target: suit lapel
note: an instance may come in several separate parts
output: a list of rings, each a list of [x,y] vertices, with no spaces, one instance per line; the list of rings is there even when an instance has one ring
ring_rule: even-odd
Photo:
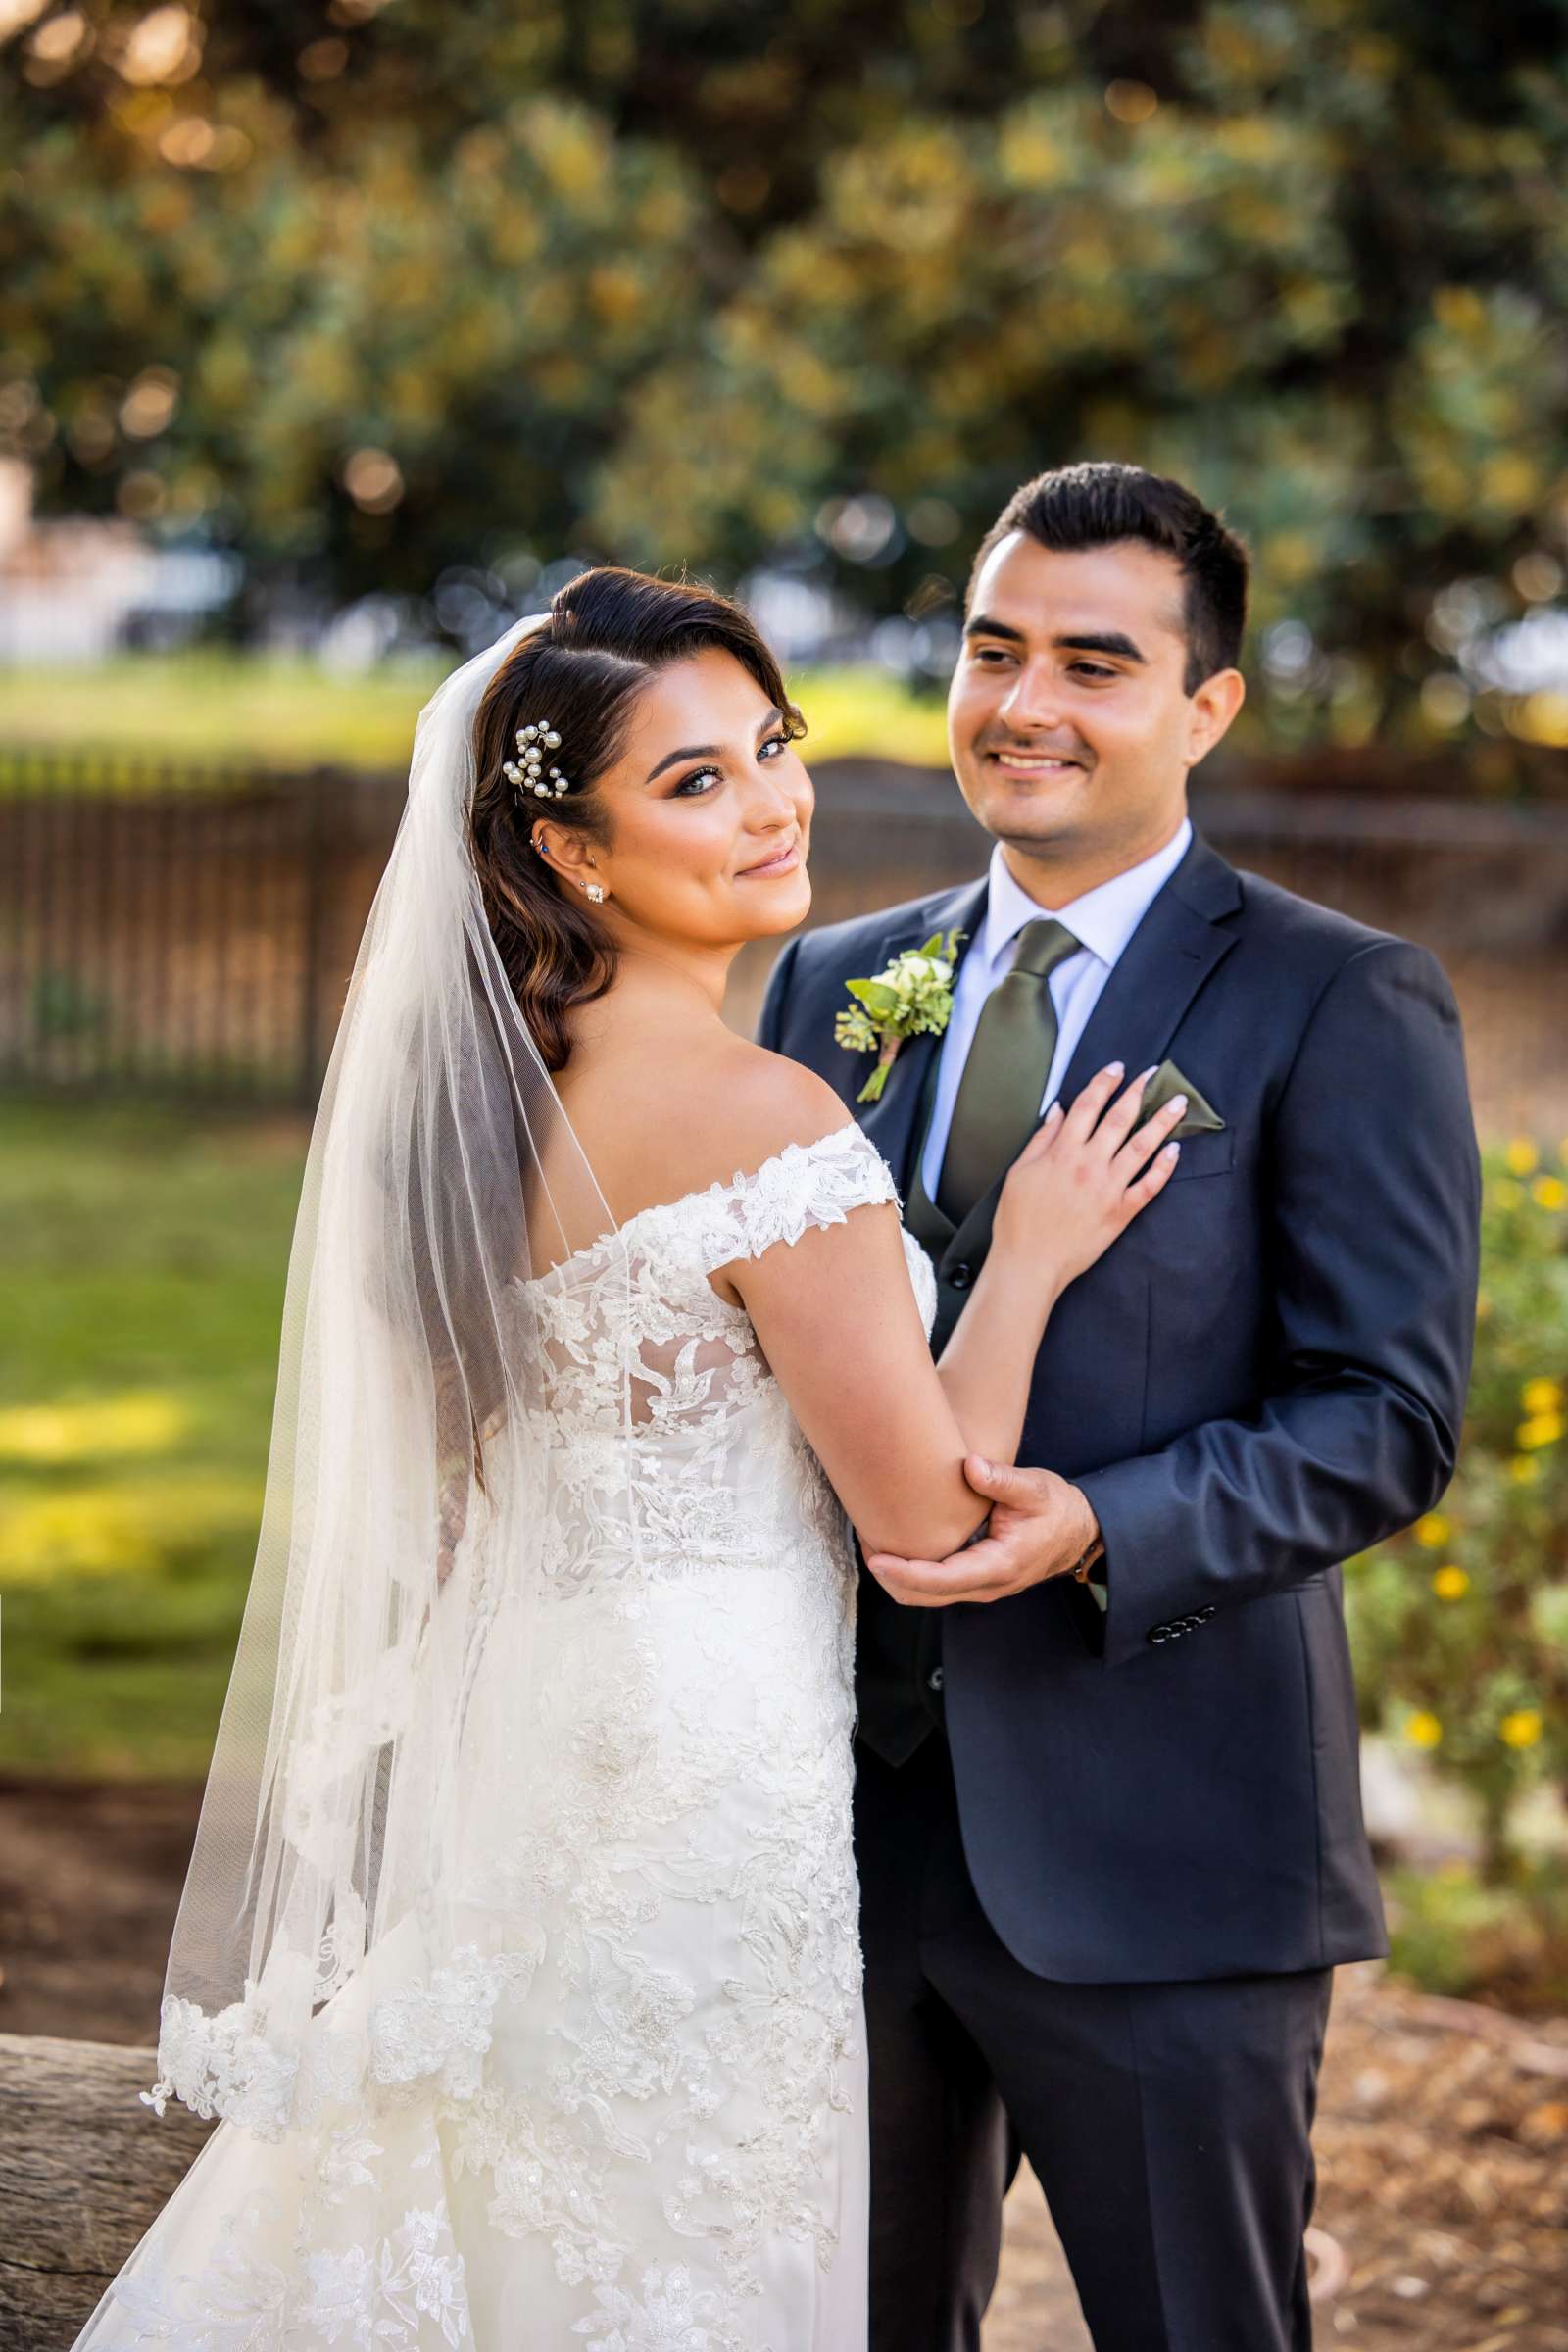
[[[1196,834],[1186,856],[1150,906],[1109,976],[1067,1066],[1059,1092],[1067,1105],[1106,1060],[1121,1058],[1130,1076],[1161,1060],[1195,995],[1235,942],[1235,930],[1220,927],[1218,919],[1241,906],[1241,886],[1234,870]]]
[[[1196,834],[1184,858],[1153,899],[1108,977],[1065,1071],[1058,1093],[1067,1106],[1093,1075],[1110,1059],[1122,1059],[1130,1076],[1160,1062],[1197,991],[1235,943],[1236,931],[1219,927],[1219,918],[1241,906],[1241,886],[1235,871]],[[943,1253],[944,1263],[978,1265],[988,1249],[1004,1171],[988,1193],[976,1202]]]
[[[928,1034],[904,1041],[892,1066],[879,1102],[856,1107],[856,1115],[892,1169],[902,1197],[907,1199],[925,1083],[941,1048],[941,1038]],[[984,918],[988,886],[985,878],[926,904],[923,914],[901,923],[887,934],[869,969],[879,972],[893,956],[920,945],[935,932],[958,928],[967,936],[958,943],[957,959],[960,963]]]

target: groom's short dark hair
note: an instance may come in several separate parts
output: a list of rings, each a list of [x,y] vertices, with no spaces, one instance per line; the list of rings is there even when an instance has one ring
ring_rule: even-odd
[[[1183,687],[1190,695],[1208,675],[1238,662],[1247,615],[1249,558],[1243,541],[1181,483],[1131,466],[1102,460],[1043,471],[1015,491],[977,550],[964,604],[968,610],[981,566],[1000,540],[1019,530],[1053,551],[1070,552],[1140,540],[1174,558],[1184,579],[1184,617],[1189,649]]]

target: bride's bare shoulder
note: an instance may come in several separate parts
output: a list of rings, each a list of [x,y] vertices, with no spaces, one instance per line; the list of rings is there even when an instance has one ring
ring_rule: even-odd
[[[829,1083],[800,1063],[764,1048],[737,1039],[715,1065],[712,1086],[704,1089],[701,1114],[707,1144],[722,1155],[739,1151],[736,1166],[752,1167],[791,1143],[809,1144],[845,1125],[853,1116]]]
[[[790,1144],[810,1144],[848,1124],[852,1115],[825,1080],[788,1058],[738,1037],[674,1046],[655,1067],[624,1073],[617,1106],[610,1117],[592,1121],[603,1132],[599,1160],[606,1165],[606,1188],[621,1217],[657,1201],[672,1200],[755,1169]],[[585,1138],[590,1159],[596,1158],[592,1142]]]
[[[678,1105],[671,1102],[669,1151],[693,1170],[687,1190],[757,1167],[790,1144],[809,1144],[845,1125],[852,1114],[824,1079],[789,1058],[736,1037],[698,1057],[680,1074]]]

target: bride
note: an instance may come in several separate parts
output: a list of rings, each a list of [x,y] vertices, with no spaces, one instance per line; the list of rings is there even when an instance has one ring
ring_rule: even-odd
[[[824,1082],[727,1030],[719,1006],[736,951],[803,921],[812,799],[779,667],[742,611],[713,593],[600,567],[450,677],[421,714],[400,831],[361,944],[311,1143],[287,1286],[277,1405],[257,1563],[170,1960],[151,2104],[223,2119],[77,2337],[78,2352],[153,2344],[209,2352],[329,2346],[493,2352],[857,2352],[866,2329],[866,2085],[850,1806],[855,1529],[867,1550],[941,1558],[984,1520],[963,1456],[1014,1459],[1029,1372],[1054,1300],[1166,1181],[1174,1106],[1134,1132],[1141,1092],[1109,1069],[1041,1127],[1005,1179],[986,1265],[938,1365],[928,1351],[935,1287],[878,1152]]]

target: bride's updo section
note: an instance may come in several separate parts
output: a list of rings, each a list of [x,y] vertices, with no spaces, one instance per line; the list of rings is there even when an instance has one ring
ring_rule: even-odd
[[[557,1073],[569,1058],[569,1012],[604,994],[615,974],[615,949],[603,923],[533,849],[531,835],[541,816],[609,849],[611,819],[597,784],[623,751],[636,702],[658,670],[711,647],[731,653],[783,713],[792,735],[804,732],[804,721],[787,697],[777,662],[743,608],[715,591],[602,565],[578,575],[552,599],[547,622],[523,639],[490,683],[474,722],[475,781],[469,835],[486,915],[515,999],[548,1069]]]

